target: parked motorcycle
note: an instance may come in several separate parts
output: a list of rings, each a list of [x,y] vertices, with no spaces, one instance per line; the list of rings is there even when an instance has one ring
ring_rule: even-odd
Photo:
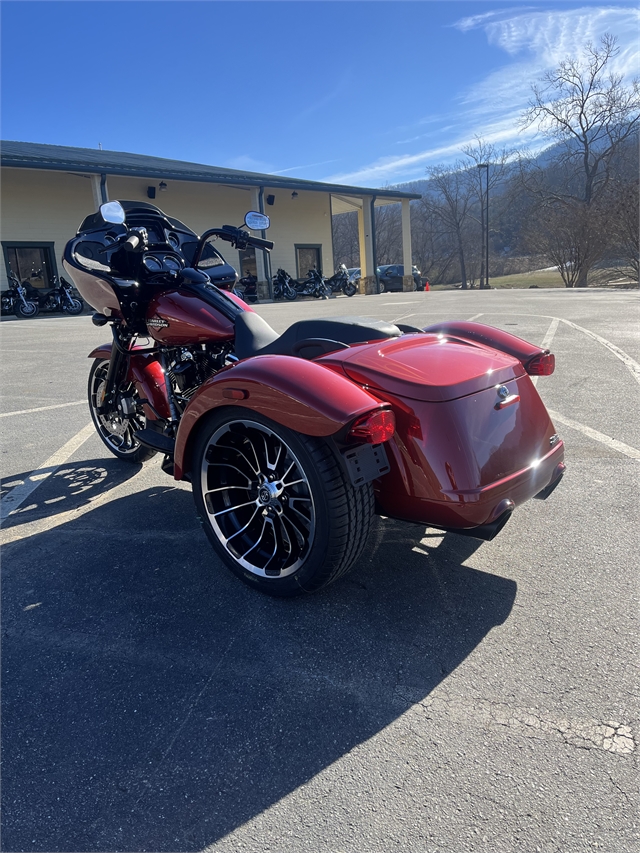
[[[11,282],[10,287],[1,293],[0,302],[2,314],[14,314],[18,317],[23,318],[31,318],[36,316],[39,312],[38,300],[29,299],[25,285],[20,282],[13,272],[9,272],[9,278]]]
[[[308,271],[306,279],[300,280],[294,280],[289,277],[292,284],[300,296],[311,296],[315,298],[327,299],[331,293],[331,290],[323,276],[318,270],[314,268]]]
[[[254,304],[258,302],[257,285],[257,277],[249,273],[238,280],[233,292],[239,297],[248,303]]]
[[[346,296],[351,297],[357,292],[357,285],[350,280],[350,276],[345,264],[341,264],[340,266],[333,276],[327,280],[327,284],[333,293],[337,292],[341,290]]]
[[[270,251],[272,243],[249,234],[269,227],[269,217],[249,211],[242,227],[224,225],[200,236],[147,202],[108,202],[84,221],[64,251],[64,267],[84,299],[95,309],[94,324],[111,326],[112,342],[94,348],[87,392],[91,415],[101,440],[117,458],[139,463],[160,452],[165,472],[192,483],[197,514],[218,558],[245,583],[271,595],[286,596],[317,590],[347,572],[363,552],[374,512],[488,540],[506,524],[516,506],[533,497],[548,498],[564,474],[564,447],[530,378],[553,373],[555,356],[504,331],[473,322],[445,322],[423,329],[362,317],[341,317],[300,320],[280,335],[244,301],[215,287],[199,264],[209,240],[225,240],[240,250],[252,246]]]
[[[284,269],[279,268],[272,281],[273,289],[273,296],[274,300],[283,298],[289,301],[293,301],[297,298],[298,293],[294,286],[294,281]]]
[[[47,313],[62,312],[73,316],[81,314],[85,307],[83,300],[73,292],[73,286],[62,277],[60,281],[54,276],[53,280],[54,284],[53,288],[45,291],[29,286],[27,282],[23,283],[27,290],[30,299],[38,302],[40,310]]]

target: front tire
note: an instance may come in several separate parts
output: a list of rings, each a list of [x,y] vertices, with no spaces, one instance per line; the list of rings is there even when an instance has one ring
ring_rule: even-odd
[[[71,297],[69,302],[63,306],[63,311],[68,314],[72,316],[76,316],[81,314],[84,308],[84,304],[83,301],[75,297]]]
[[[27,301],[25,306],[20,300],[15,304],[15,313],[18,317],[27,319],[28,318],[32,318],[38,315],[40,309],[38,304],[32,301]]]
[[[323,440],[296,433],[256,413],[226,410],[213,413],[207,418],[197,437],[193,458],[193,493],[199,518],[215,551],[225,565],[248,586],[274,596],[287,597],[318,590],[345,574],[359,557],[366,543],[373,514],[373,492],[370,484],[360,488],[353,487],[328,444]]]
[[[125,417],[119,409],[107,415],[101,414],[96,410],[103,399],[109,363],[109,359],[96,359],[91,369],[88,384],[88,399],[91,416],[99,436],[111,453],[120,459],[136,463],[142,463],[153,457],[157,452],[141,444],[135,437],[134,432],[146,426],[146,419],[142,410],[142,406],[138,406],[139,414],[132,417]],[[119,390],[118,396],[124,396],[123,392],[136,401],[139,397],[135,388],[131,383],[131,387]]]
[[[348,297],[352,297],[357,291],[356,285],[352,283],[349,283],[344,285],[343,289],[343,293]]]
[[[293,287],[289,286],[285,286],[284,291],[284,296],[287,301],[293,301],[297,299],[298,293]]]

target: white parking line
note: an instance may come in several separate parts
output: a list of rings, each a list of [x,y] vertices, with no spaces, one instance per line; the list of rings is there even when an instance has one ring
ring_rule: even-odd
[[[554,422],[557,421],[571,428],[581,432],[587,436],[631,458],[640,460],[640,450],[639,450],[591,428],[564,416],[557,412],[549,410],[547,411]]]
[[[636,380],[640,383],[640,365],[626,353],[608,340],[589,330],[563,318],[560,318],[563,323],[582,332],[600,343],[607,348],[626,365]]]
[[[29,474],[21,485],[15,486],[7,496],[3,498],[0,510],[0,520],[5,520],[11,513],[15,512],[31,493],[61,465],[65,463],[75,452],[95,431],[94,423],[90,422],[40,466]]]
[[[73,406],[82,405],[86,404],[86,400],[80,401],[46,406],[23,410],[14,411],[0,414],[0,418],[4,418],[12,416],[22,415],[45,411]]]

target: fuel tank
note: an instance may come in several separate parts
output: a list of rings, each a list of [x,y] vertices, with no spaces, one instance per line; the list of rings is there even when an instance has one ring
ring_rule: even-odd
[[[164,290],[150,299],[145,318],[149,334],[157,341],[163,344],[180,346],[195,343],[207,343],[228,341],[234,339],[234,323],[212,305],[194,293],[184,290]]]

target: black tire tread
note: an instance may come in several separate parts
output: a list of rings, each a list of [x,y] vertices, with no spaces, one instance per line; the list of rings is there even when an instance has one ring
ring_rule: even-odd
[[[338,534],[334,539],[332,549],[329,553],[325,562],[326,572],[322,581],[313,587],[314,590],[330,584],[347,573],[353,566],[364,549],[369,534],[374,508],[374,498],[371,484],[355,487],[349,483],[345,474],[328,445],[316,439],[301,436],[305,441],[317,467],[317,471],[324,481],[325,491],[332,509],[331,528]]]

